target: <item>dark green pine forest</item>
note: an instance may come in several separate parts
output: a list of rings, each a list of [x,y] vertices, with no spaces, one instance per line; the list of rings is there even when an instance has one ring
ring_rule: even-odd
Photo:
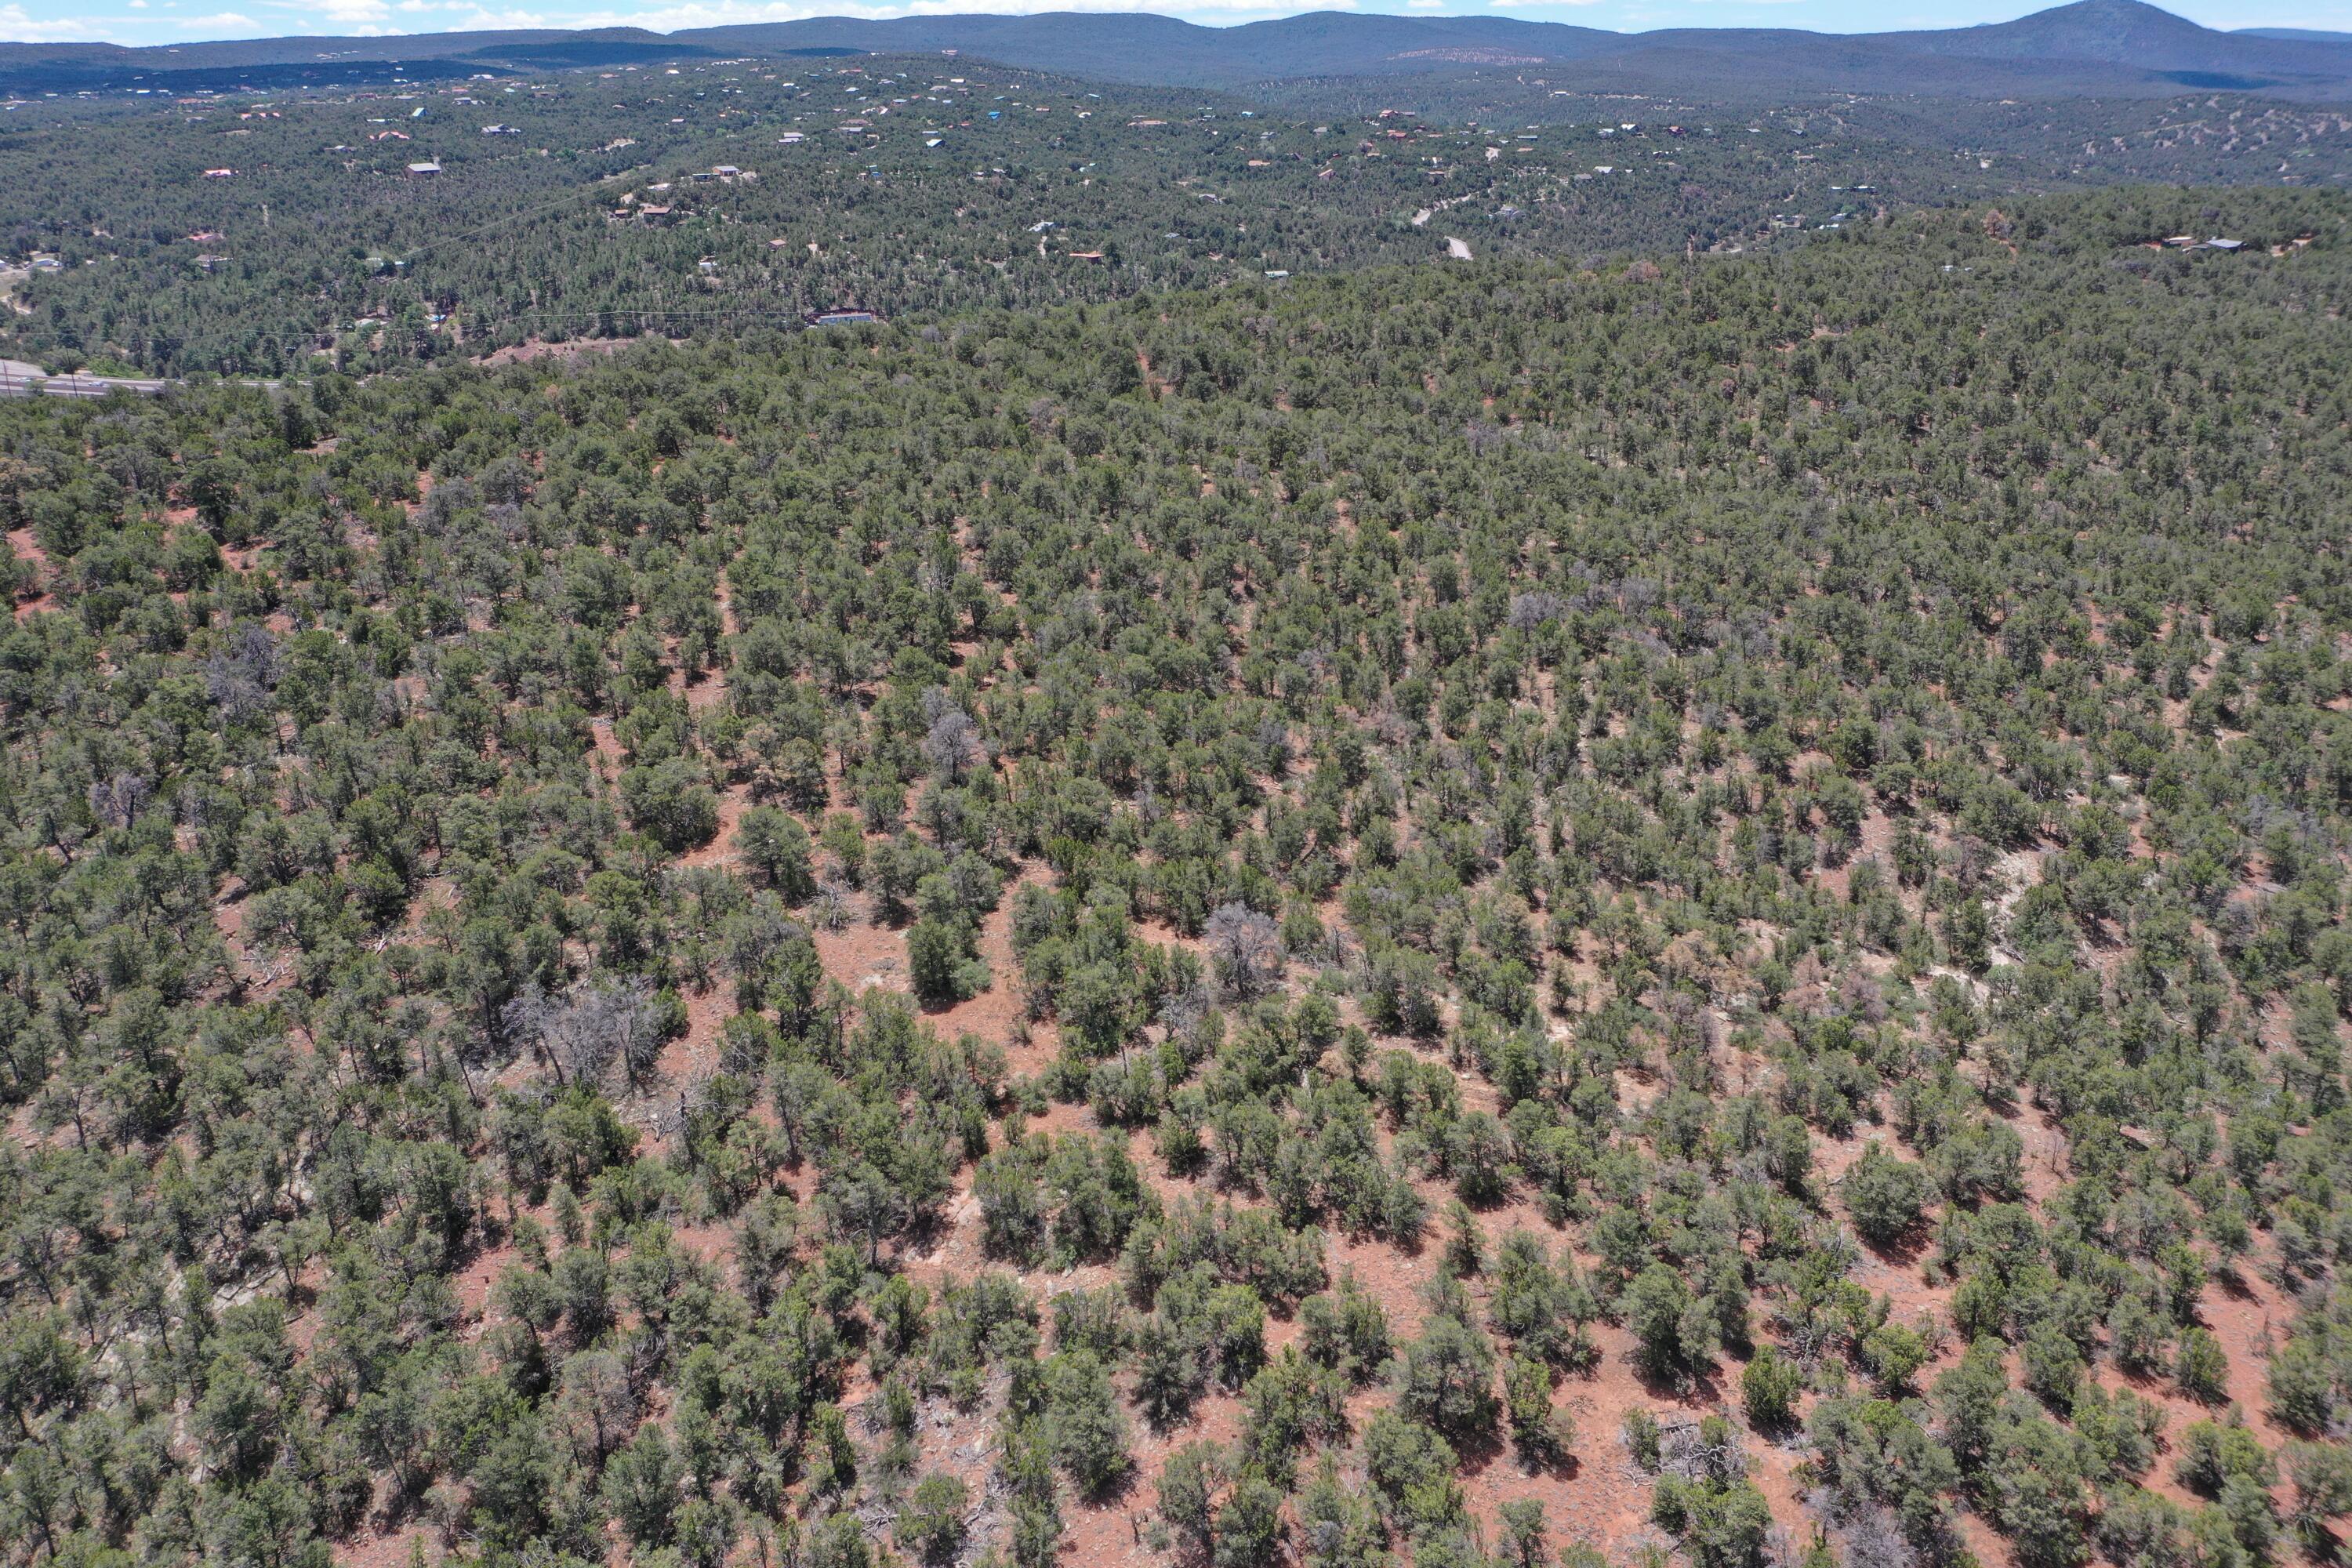
[[[0,1562],[9,1568],[2254,1568],[2339,1561],[2352,1509],[2352,1129],[2347,813],[2352,813],[2352,204],[2321,184],[2153,185],[2072,172],[1968,189],[1895,120],[1832,155],[1893,193],[1772,228],[1798,167],[1786,119],[1732,117],[1486,159],[1482,132],[1295,124],[1056,88],[1068,146],[917,182],[921,137],[795,184],[789,98],[757,103],[756,158],[662,111],[590,124],[611,79],[563,78],[579,125],[444,166],[434,198],[496,179],[518,221],[498,246],[449,244],[417,184],[380,211],[278,192],[206,274],[183,237],[247,179],[131,184],[9,241],[69,261],[23,281],[8,351],[190,374],[159,396],[0,401],[0,510],[14,608],[0,658]],[[138,137],[211,167],[231,100],[201,122],[99,115],[41,154],[68,164]],[[662,175],[726,162],[761,175],[693,195],[707,232],[609,218]],[[629,318],[677,258],[716,260],[710,321]],[[370,103],[292,105],[253,134],[362,142]],[[1618,219],[1571,166],[1632,166]],[[630,136],[611,167],[524,153]],[[1147,131],[1182,155],[1091,174]],[[610,321],[545,331],[549,290]],[[802,311],[847,303],[887,320],[810,329]]]
[[[797,324],[807,313],[860,308],[893,320],[1090,302],[1387,265],[1539,257],[1591,266],[1651,255],[1752,255],[1924,204],[1989,203],[2147,181],[2341,189],[2352,176],[2352,121],[2335,110],[2209,92],[2160,100],[1926,100],[1901,95],[1738,100],[1568,91],[1527,70],[1430,82],[1349,79],[1276,100],[1108,85],[929,57],[679,66],[310,94],[27,103],[0,117],[0,187],[43,194],[0,208],[0,352],[50,371],[281,379],[321,368],[356,375],[544,342],[722,336]],[[2202,201],[2180,204],[2178,219],[2205,239],[2222,215]]]

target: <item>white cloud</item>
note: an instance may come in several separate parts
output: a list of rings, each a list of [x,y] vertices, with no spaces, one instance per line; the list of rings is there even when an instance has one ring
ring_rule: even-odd
[[[286,4],[279,0],[263,0],[274,9],[303,12],[306,26],[314,18],[323,18],[337,25],[339,30],[360,31],[362,24],[381,23],[390,17],[390,8],[385,0],[301,0],[301,4]]]
[[[458,18],[444,24],[440,31],[502,30],[560,27],[587,28],[614,25],[583,16],[554,18],[541,14],[518,11],[493,11],[478,5],[469,6],[452,5],[442,8],[460,15]]]
[[[1442,9],[1445,0],[1407,0],[1408,8],[1419,10],[1430,10]]]
[[[522,28],[637,26],[662,32],[705,26],[838,16],[869,20],[972,13],[1034,15],[1049,12],[1219,14],[1237,19],[1291,14],[1305,8],[1301,0],[607,0],[551,14],[491,0],[259,0],[259,7],[283,16],[266,23],[240,11],[224,10],[165,18],[128,14],[155,9],[177,13],[179,0],[125,0],[126,13],[113,16],[36,16],[62,5],[64,0],[0,0],[0,39],[32,42],[88,40],[154,41],[154,28],[169,26],[173,34],[227,37],[334,31],[367,37],[402,31],[395,19],[415,16],[408,27],[456,31]],[[1354,10],[1360,0],[1322,0],[1320,9]]]
[[[896,4],[842,4],[840,0],[675,0],[647,8],[595,10],[551,19],[538,14],[476,7],[460,26],[464,28],[549,26],[583,27],[635,26],[660,32],[719,26],[799,20],[821,16],[871,20],[971,14],[1023,15],[1076,12],[1189,15],[1202,13],[1289,15],[1304,10],[1300,0],[908,0]],[[1315,10],[1355,10],[1360,0],[1323,0]]]
[[[0,5],[0,37],[14,41],[36,42],[92,38],[101,36],[87,20],[77,18],[35,19],[20,5]]]

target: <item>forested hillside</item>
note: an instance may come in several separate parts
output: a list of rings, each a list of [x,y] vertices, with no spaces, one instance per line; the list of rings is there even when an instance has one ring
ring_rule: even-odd
[[[718,59],[945,54],[1117,81],[1225,89],[1330,79],[1417,79],[1440,87],[1533,66],[1586,91],[1618,92],[1909,94],[1987,100],[2169,97],[2183,88],[2264,92],[2315,104],[2340,104],[2352,82],[2352,36],[2313,29],[2215,31],[2142,0],[2073,0],[2009,20],[1922,30],[1821,33],[1794,26],[1702,26],[1626,31],[1475,11],[1445,16],[1336,8],[1213,24],[1137,11],[1065,10],[1009,15],[929,8],[891,16],[726,12],[659,14],[671,21],[755,15],[772,18],[658,34],[635,26],[509,31],[450,30],[194,41],[184,34],[157,34],[137,18],[109,18],[114,37],[145,36],[150,47],[87,43],[0,43],[0,88],[34,92],[273,89],[305,80],[324,85],[379,82],[404,69],[416,81],[485,68],[526,70]],[[231,12],[182,21],[181,27],[250,30],[253,19]],[[1918,15],[1849,19],[1920,23]],[[412,10],[399,23],[429,25]]]
[[[1483,261],[691,343],[0,410],[0,480],[16,612],[0,647],[0,1560],[14,1564],[1213,1565],[2078,1564],[2252,1565],[2333,1556],[2352,1495],[2352,1321],[2346,811],[2352,803],[2352,383],[2344,374],[2352,207],[2334,194],[2137,190],[1880,217],[1770,255]],[[2181,230],[2243,237],[2235,255],[2149,247]]]
[[[47,194],[12,209],[0,285],[19,309],[0,313],[0,353],[50,367],[282,376],[321,365],[353,373],[543,341],[732,334],[846,307],[898,316],[1126,299],[1138,292],[1415,261],[1753,249],[1906,205],[2147,179],[2332,187],[2352,175],[2352,124],[2335,112],[2206,95],[2165,102],[1706,101],[1571,93],[1541,73],[1489,73],[1470,83],[1360,79],[1286,89],[1323,118],[934,58],[631,68],[361,94],[247,97],[36,112],[0,122],[0,185]]]

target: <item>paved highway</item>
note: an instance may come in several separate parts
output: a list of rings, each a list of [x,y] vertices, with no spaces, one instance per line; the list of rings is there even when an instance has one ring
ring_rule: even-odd
[[[171,384],[167,380],[84,375],[50,376],[35,363],[0,358],[0,397],[24,397],[38,393],[52,396],[100,397],[116,389],[143,395],[159,394]]]

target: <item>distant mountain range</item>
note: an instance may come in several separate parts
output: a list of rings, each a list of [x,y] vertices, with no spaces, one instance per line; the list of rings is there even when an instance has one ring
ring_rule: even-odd
[[[1671,29],[1633,34],[1490,16],[1431,17],[1318,13],[1219,28],[1142,14],[954,15],[873,21],[837,17],[697,29],[665,35],[630,28],[459,33],[373,38],[289,37],[134,48],[106,45],[0,44],[0,88],[19,92],[327,84],[698,59],[943,52],[1078,77],[1154,85],[1242,89],[1308,80],[1539,69],[1559,88],[1737,97],[1834,91],[1951,96],[2143,96],[2206,89],[2319,101],[2352,101],[2352,35],[2291,29],[2210,30],[2137,0],[2081,0],[2005,23],[1963,29],[1846,35],[1758,28]]]

